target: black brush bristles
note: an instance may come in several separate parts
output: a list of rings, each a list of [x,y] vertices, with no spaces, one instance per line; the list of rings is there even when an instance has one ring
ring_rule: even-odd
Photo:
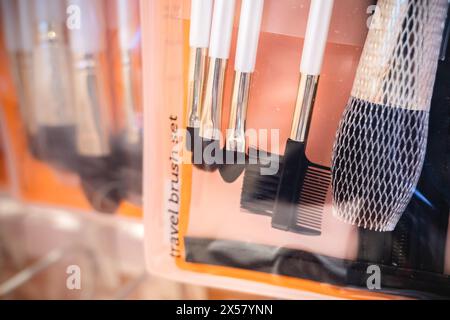
[[[226,183],[233,183],[241,176],[245,169],[248,162],[247,155],[246,153],[231,151],[225,149],[223,152],[224,158],[224,164],[220,166],[219,171],[221,176]]]
[[[76,130],[75,126],[60,126],[56,127],[44,126],[40,126],[34,141],[34,152],[38,155],[38,159],[47,162],[58,169],[65,171],[76,171],[78,168],[76,146],[75,142]]]
[[[198,143],[199,139],[200,141],[199,132],[199,128],[189,127],[186,128],[187,133],[186,140],[186,150],[190,152],[193,152],[194,148]]]
[[[241,197],[241,208],[250,213],[269,216],[272,216],[276,196],[280,179],[282,167],[282,158],[278,157],[278,169],[275,175],[262,175],[262,170],[269,167],[273,158],[267,153],[260,152],[256,149],[250,148],[249,153],[248,165],[246,167],[244,175]],[[262,154],[267,155],[267,158],[262,158]]]
[[[220,141],[216,140],[206,139],[199,136],[199,139],[194,147],[192,154],[192,162],[195,167],[201,170],[208,172],[213,172],[217,170],[220,164],[217,160],[223,158],[221,154]]]
[[[89,157],[79,156],[77,160],[79,165],[78,173],[81,180],[81,185],[87,199],[95,210],[102,213],[115,213],[119,207],[126,193],[125,186],[122,179],[121,174],[119,157],[116,154],[104,157]]]
[[[317,236],[321,235],[321,226],[323,210],[331,180],[331,170],[326,167],[314,164],[307,159],[305,152],[305,144],[289,139],[287,144],[283,162],[283,166],[276,198],[272,220],[272,227],[282,230],[294,232],[306,235]]]

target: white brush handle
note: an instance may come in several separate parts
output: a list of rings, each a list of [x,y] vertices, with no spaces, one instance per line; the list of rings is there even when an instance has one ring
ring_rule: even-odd
[[[136,26],[139,20],[138,5],[138,0],[116,0],[118,27],[120,45],[122,49],[132,50],[135,46],[135,42],[136,32],[139,30]]]
[[[33,39],[34,35],[33,31],[33,27],[31,13],[33,9],[31,1],[27,0],[18,0],[19,21],[20,29],[20,35],[21,39],[20,44],[20,48],[25,51],[28,52],[32,50],[34,40]]]
[[[329,30],[332,13],[333,10],[334,0],[312,0],[309,14],[301,62],[301,73],[311,75],[320,75],[322,67],[323,61]]]
[[[102,2],[98,0],[69,0],[68,4],[77,6],[80,8],[81,20],[81,29],[75,29],[70,31],[70,44],[73,52],[81,54],[94,54],[103,51],[105,48],[105,23],[102,8]]]
[[[264,0],[242,0],[241,13],[240,17],[238,37],[236,53],[235,69],[237,72],[252,73],[255,68],[261,26],[264,4]]]
[[[1,24],[3,28],[4,32],[5,43],[6,47],[9,52],[14,52],[18,50],[19,46],[19,42],[16,35],[16,18],[15,1],[5,0],[0,0],[0,7],[2,15],[1,16]]]
[[[193,48],[208,48],[209,46],[210,35],[212,15],[213,5],[213,0],[192,0],[191,3],[190,31],[190,46]]]
[[[43,22],[64,23],[66,19],[65,6],[65,1],[59,0],[55,1],[51,0],[35,0],[34,3],[35,14],[38,20],[37,23]]]
[[[209,53],[210,58],[229,59],[233,26],[234,19],[235,5],[235,0],[215,0],[214,5],[214,9],[212,23]]]

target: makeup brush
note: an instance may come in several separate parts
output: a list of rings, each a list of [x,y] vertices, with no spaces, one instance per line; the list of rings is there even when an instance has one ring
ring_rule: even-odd
[[[248,163],[245,169],[240,202],[241,208],[249,213],[268,216],[272,216],[275,201],[277,194],[282,168],[282,157],[278,155],[265,152],[253,148],[249,148],[249,154]],[[268,170],[271,166],[279,169],[273,174],[262,175],[263,170]]]
[[[108,111],[108,84],[101,58],[106,49],[104,10],[102,0],[70,0],[68,4],[79,6],[81,14],[80,28],[71,30],[69,34],[72,57],[75,100],[74,100],[76,120],[76,143],[79,167],[78,172],[82,180],[82,185],[87,197],[96,210],[109,213],[114,212],[121,202],[120,178],[118,174],[118,162],[112,153],[110,119]]]
[[[272,227],[283,230],[295,232],[307,235],[320,235],[322,214],[331,178],[330,168],[310,162],[306,155],[306,150],[309,131],[325,50],[333,8],[334,0],[312,0],[308,20],[303,50],[300,72],[301,72],[299,89],[290,138],[288,139],[283,159],[283,166],[272,218]]]
[[[120,156],[123,162],[120,169],[126,197],[139,205],[142,204],[142,172],[143,162],[142,127],[140,119],[142,115],[142,109],[136,98],[140,93],[141,86],[139,70],[136,70],[136,61],[138,58],[136,52],[140,42],[139,0],[114,0],[115,4],[119,39],[120,61],[120,81],[122,89],[122,98],[119,103],[125,119],[125,125],[121,133],[118,144]]]
[[[192,151],[195,145],[199,144],[199,131],[201,119],[201,112],[204,81],[206,68],[207,52],[209,45],[213,5],[213,0],[191,0],[190,34],[189,36],[190,50],[188,96],[188,105],[187,134],[186,147],[188,151]]]
[[[264,0],[244,0],[242,1],[235,61],[235,76],[229,125],[226,136],[226,141],[224,153],[225,158],[225,162],[220,168],[220,173],[225,182],[231,183],[235,181],[241,174],[245,168],[246,162],[246,122],[251,83],[251,76],[255,69],[261,26],[264,4]]]
[[[437,184],[441,176],[446,177],[443,173],[439,172],[447,159],[446,152],[442,145],[448,134],[449,110],[450,102],[448,90],[449,84],[450,68],[446,37],[443,42],[441,60],[438,67],[430,113],[430,122],[428,146],[424,165],[418,185],[410,202],[393,232],[378,232],[359,228],[359,245],[358,260],[372,263],[437,273],[443,273],[445,262],[445,247],[448,231],[449,203],[446,197],[445,186]]]
[[[376,24],[371,25],[359,65],[350,100],[345,111],[338,130],[333,153],[333,163],[332,178],[334,215],[345,222],[374,231],[393,231],[396,225],[414,193],[422,168],[426,150],[430,104],[448,4],[448,0],[426,1],[406,1],[380,0],[378,4],[380,14],[375,18]]]
[[[214,0],[214,6],[211,33],[209,51],[209,68],[205,93],[202,108],[201,122],[199,136],[202,144],[202,148],[194,151],[194,164],[199,165],[200,168],[210,171],[217,169],[217,156],[221,156],[221,148],[220,144],[222,117],[222,113],[223,93],[227,63],[230,53],[233,26],[235,9],[235,0]]]
[[[76,169],[75,132],[75,123],[70,65],[67,38],[65,30],[65,10],[64,1],[40,0],[34,0],[34,27],[35,33],[33,44],[33,101],[38,129],[37,142],[41,158],[59,168],[70,171]]]
[[[33,56],[33,26],[31,14],[33,9],[31,2],[26,0],[18,0],[17,2],[19,14],[18,21],[19,21],[20,39],[19,45],[18,66],[19,76],[23,90],[23,111],[26,115],[24,117],[27,129],[29,148],[32,154],[37,158],[39,158],[39,151],[36,140],[37,133],[38,129],[37,125],[33,99],[33,81],[34,77]]]
[[[1,0],[0,5],[2,13],[3,28],[6,48],[9,56],[11,71],[13,75],[16,88],[18,94],[20,114],[23,120],[27,136],[28,146],[33,155],[38,156],[34,141],[37,134],[37,127],[34,115],[32,95],[32,82],[33,78],[32,59],[32,26],[29,14],[31,11],[29,7],[30,2],[22,0],[17,1],[5,0]]]

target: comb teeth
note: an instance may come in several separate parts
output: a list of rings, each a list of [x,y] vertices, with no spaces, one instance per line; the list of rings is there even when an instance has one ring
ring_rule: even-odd
[[[403,267],[407,267],[408,265],[409,243],[410,242],[409,237],[409,233],[411,228],[407,222],[403,219],[404,220],[400,220],[394,232],[394,239],[392,249],[392,262],[398,266]]]
[[[299,203],[297,207],[297,211],[296,224],[298,227],[312,229],[321,232],[322,218],[324,207],[331,182],[331,170],[319,168],[309,166],[305,175],[303,186],[300,194]]]

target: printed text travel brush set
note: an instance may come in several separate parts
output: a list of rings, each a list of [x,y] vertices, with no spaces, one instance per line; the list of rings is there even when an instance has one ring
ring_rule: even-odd
[[[246,291],[257,292],[271,284],[270,294],[293,298],[301,290],[342,297],[450,297],[450,251],[448,243],[449,203],[446,180],[433,178],[449,175],[442,161],[449,157],[446,148],[426,149],[440,133],[448,135],[448,121],[433,123],[433,111],[448,119],[448,92],[443,87],[447,82],[448,0],[428,1],[397,0],[361,1],[306,0],[285,1],[265,0],[173,0],[169,6],[159,1],[143,9],[152,11],[155,22],[144,29],[144,40],[151,42],[152,63],[147,69],[160,65],[147,79],[152,85],[146,101],[152,101],[150,115],[146,116],[147,143],[157,149],[146,153],[149,159],[146,179],[153,183],[144,193],[153,212],[146,214],[148,265],[152,271],[195,281],[197,273],[203,274],[202,280],[229,288],[239,282]],[[156,142],[162,132],[167,132],[168,142]],[[167,159],[155,159],[154,153],[168,155]]]

